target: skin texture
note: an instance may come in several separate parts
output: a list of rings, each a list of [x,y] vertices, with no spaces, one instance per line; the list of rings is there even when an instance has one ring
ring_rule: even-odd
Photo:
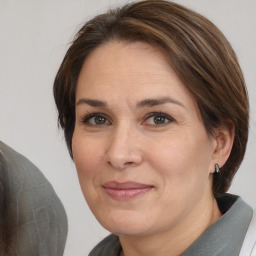
[[[79,76],[76,94],[76,121],[72,144],[74,160],[84,197],[93,213],[101,224],[111,232],[119,236],[125,255],[167,255],[179,255],[183,252],[213,223],[220,218],[221,214],[212,193],[212,177],[216,163],[222,166],[228,158],[232,146],[233,136],[231,132],[223,127],[216,130],[214,137],[207,134],[196,105],[190,94],[174,72],[166,59],[159,49],[144,43],[129,43],[113,41],[100,46],[89,55],[84,64]],[[117,192],[117,197],[110,195],[104,186],[109,182],[121,183],[126,182],[134,182],[145,185],[148,189],[133,196],[128,196],[130,192],[125,189]]]

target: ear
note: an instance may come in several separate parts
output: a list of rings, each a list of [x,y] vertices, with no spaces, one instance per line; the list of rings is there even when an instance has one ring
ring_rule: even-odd
[[[220,168],[225,164],[231,152],[233,144],[235,132],[235,128],[234,123],[230,120],[228,120],[225,125],[222,125],[217,128],[214,129],[214,138],[213,138],[215,142],[214,144],[214,148],[210,170],[211,174],[215,172],[215,164],[218,164]]]

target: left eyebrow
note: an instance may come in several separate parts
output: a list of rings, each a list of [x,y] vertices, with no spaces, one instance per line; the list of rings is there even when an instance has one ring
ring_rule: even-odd
[[[86,104],[93,107],[106,107],[107,105],[107,103],[103,101],[91,99],[81,98],[76,104],[76,106],[83,105],[81,104]]]
[[[162,104],[170,103],[178,105],[184,108],[185,108],[184,104],[177,100],[171,97],[163,97],[161,98],[152,98],[146,99],[141,101],[136,104],[137,108],[148,107],[146,106],[151,107],[159,105],[164,105]]]

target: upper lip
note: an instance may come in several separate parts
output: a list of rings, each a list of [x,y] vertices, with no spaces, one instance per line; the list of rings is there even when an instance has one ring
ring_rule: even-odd
[[[143,184],[131,181],[124,182],[110,181],[103,184],[104,189],[105,188],[114,189],[126,190],[124,189],[136,189],[145,188],[154,187],[151,185],[147,184]]]

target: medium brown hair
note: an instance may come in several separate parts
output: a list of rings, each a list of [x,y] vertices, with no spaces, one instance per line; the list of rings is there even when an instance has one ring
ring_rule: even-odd
[[[214,196],[227,191],[245,153],[248,136],[249,106],[246,88],[242,72],[233,49],[225,37],[214,24],[204,17],[191,10],[172,2],[157,0],[149,0],[131,3],[97,16],[89,21],[81,28],[67,52],[56,76],[54,83],[54,96],[58,111],[58,117],[59,125],[64,129],[65,139],[72,158],[72,139],[75,123],[75,96],[77,80],[82,66],[87,57],[95,48],[104,43],[115,40],[130,42],[142,41],[159,47],[164,51],[170,62],[171,66],[194,98],[197,104],[207,132],[212,135],[214,128],[223,125],[227,125],[227,121],[232,121],[235,127],[235,135],[232,150],[229,158],[218,174],[214,174],[213,183]]]

